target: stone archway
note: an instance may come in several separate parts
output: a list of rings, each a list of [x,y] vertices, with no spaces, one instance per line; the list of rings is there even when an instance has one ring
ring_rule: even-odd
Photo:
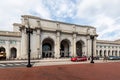
[[[0,53],[5,53],[6,51],[4,47],[0,47]]]
[[[83,52],[84,42],[80,40],[81,41],[77,41],[76,44],[76,52],[77,56],[83,56]]]
[[[70,57],[70,50],[69,52],[70,46],[70,41],[66,39],[65,39],[61,41],[60,46],[60,55],[61,59],[63,57]]]
[[[42,58],[53,58],[54,56],[54,42],[51,38],[47,38],[43,40],[42,45]]]
[[[98,50],[96,50],[96,56],[98,56]]]
[[[115,52],[115,56],[117,56],[117,49]]]
[[[0,47],[0,59],[6,59],[6,51],[4,47]]]
[[[112,51],[112,56],[114,56],[114,51]]]
[[[12,49],[11,47],[11,58],[13,59],[17,57],[17,49],[13,47]]]
[[[104,56],[106,56],[106,50],[104,50]]]
[[[108,50],[108,56],[110,56],[110,50]]]
[[[99,55],[100,57],[104,57],[102,55],[102,50],[100,50]]]

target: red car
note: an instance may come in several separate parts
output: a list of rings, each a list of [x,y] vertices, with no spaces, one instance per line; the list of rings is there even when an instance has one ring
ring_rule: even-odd
[[[87,61],[87,57],[85,56],[79,56],[71,58],[71,61],[75,61],[73,62],[80,61]]]

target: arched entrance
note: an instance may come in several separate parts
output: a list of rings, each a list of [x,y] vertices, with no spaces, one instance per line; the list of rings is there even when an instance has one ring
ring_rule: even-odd
[[[117,51],[115,51],[115,56],[117,56]]]
[[[112,56],[114,56],[114,51],[112,51]]]
[[[54,56],[54,41],[50,38],[45,39],[42,43],[42,58],[53,58]]]
[[[98,56],[98,50],[96,50],[96,56]]]
[[[66,39],[64,40],[62,40],[60,46],[60,55],[61,59],[63,57],[70,57],[69,47],[70,41]]]
[[[106,56],[106,50],[104,50],[104,56]]]
[[[110,56],[110,49],[108,52],[108,56]]]
[[[5,51],[6,51],[4,47],[0,47],[0,53],[5,53]]]
[[[13,47],[12,49],[11,47],[11,58],[13,59],[17,57],[17,49]]]
[[[0,59],[6,59],[6,51],[4,47],[0,47]]]
[[[83,54],[83,48],[84,42],[80,40],[81,41],[77,41],[76,44],[76,52],[77,56],[82,56]]]
[[[100,50],[99,55],[101,58],[102,56],[102,50]]]

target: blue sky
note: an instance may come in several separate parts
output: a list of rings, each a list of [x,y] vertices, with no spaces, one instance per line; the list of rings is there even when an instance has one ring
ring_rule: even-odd
[[[2,0],[0,4],[0,30],[8,31],[12,31],[13,27],[12,24],[16,22],[20,23],[21,17],[21,15],[32,15],[47,19],[60,21],[64,22],[77,24],[82,25],[87,25],[94,26],[96,29],[99,36],[98,39],[107,40],[113,40],[120,39],[120,8],[119,10],[120,4],[120,0]]]

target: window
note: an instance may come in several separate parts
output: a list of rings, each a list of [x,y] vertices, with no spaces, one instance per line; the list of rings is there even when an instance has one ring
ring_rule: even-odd
[[[0,44],[5,44],[5,41],[4,40],[0,40]]]
[[[98,45],[95,46],[98,48]]]
[[[16,41],[15,40],[11,40],[10,43],[11,44],[16,44]]]
[[[102,48],[102,46],[99,47]]]

